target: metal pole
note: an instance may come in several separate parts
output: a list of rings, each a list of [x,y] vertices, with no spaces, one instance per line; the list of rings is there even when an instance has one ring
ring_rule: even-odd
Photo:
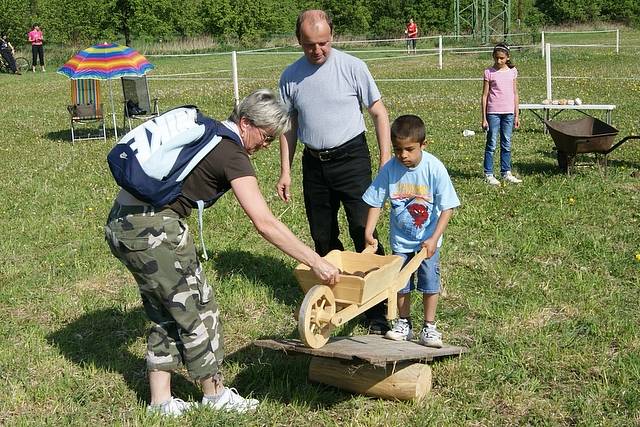
[[[109,87],[110,99],[112,114],[113,123],[114,127],[114,132],[116,141],[117,143],[118,137],[117,128],[116,117],[115,113],[113,97],[111,80],[109,80]]]
[[[545,56],[545,34],[543,30],[541,33],[541,54],[544,59]]]
[[[455,0],[454,7],[454,32],[456,36],[456,40],[459,40],[460,30],[460,0]]]
[[[552,91],[551,68],[551,61],[550,46],[551,46],[548,42],[545,46],[545,52],[546,74],[546,92],[548,100],[552,100]]]
[[[504,24],[503,28],[504,28],[503,32],[506,36],[505,38],[507,42],[511,43],[510,33],[511,31],[511,1],[507,0],[504,15]]]
[[[442,35],[439,35],[438,42],[438,68],[441,69],[443,68],[443,40]]]
[[[489,27],[489,0],[484,0],[484,18],[483,43],[487,44],[488,43],[489,43],[490,32]]]
[[[232,67],[233,85],[235,105],[237,106],[239,103],[239,93],[238,80],[237,57],[237,52],[233,50],[232,55]]]
[[[619,29],[616,29],[616,54],[620,53],[619,52],[619,48],[620,38]]]

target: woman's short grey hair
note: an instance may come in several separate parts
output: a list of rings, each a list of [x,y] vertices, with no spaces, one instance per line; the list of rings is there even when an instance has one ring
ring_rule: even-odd
[[[280,135],[288,130],[290,117],[288,109],[273,91],[266,89],[258,89],[240,101],[231,114],[229,119],[238,125],[242,116],[249,120],[252,124],[262,129],[269,130],[275,135]]]

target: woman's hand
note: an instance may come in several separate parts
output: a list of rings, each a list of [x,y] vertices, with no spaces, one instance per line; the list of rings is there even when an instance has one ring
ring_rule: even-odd
[[[320,261],[315,265],[310,267],[314,273],[322,282],[325,285],[333,286],[339,282],[339,277],[340,271],[334,266],[323,258],[320,258]]]
[[[483,119],[481,125],[482,129],[486,131],[489,127],[488,122],[486,119]]]

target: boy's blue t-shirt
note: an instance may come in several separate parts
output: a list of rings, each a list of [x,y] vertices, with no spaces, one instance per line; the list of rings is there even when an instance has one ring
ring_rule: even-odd
[[[420,163],[414,168],[408,168],[394,157],[382,168],[378,175],[362,197],[367,204],[374,207],[381,207],[388,198],[391,204],[390,215],[390,243],[393,251],[401,253],[413,252],[419,250],[422,242],[432,236],[435,230],[438,219],[442,211],[459,206],[460,202],[454,188],[448,173],[443,163],[431,154],[423,151]],[[438,248],[442,242],[442,236],[438,242]]]

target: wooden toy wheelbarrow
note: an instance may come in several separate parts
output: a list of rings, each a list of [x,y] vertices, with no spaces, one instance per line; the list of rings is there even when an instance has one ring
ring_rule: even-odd
[[[319,284],[317,278],[308,266],[301,264],[295,268],[294,274],[305,294],[298,316],[298,329],[302,341],[307,347],[320,348],[326,344],[333,330],[386,299],[387,303],[387,319],[395,319],[397,315],[397,292],[405,286],[410,277],[426,256],[426,249],[422,248],[402,269],[403,259],[397,255],[383,256],[374,254],[371,246],[360,253],[335,250],[323,257],[341,270],[339,283],[332,287]]]

